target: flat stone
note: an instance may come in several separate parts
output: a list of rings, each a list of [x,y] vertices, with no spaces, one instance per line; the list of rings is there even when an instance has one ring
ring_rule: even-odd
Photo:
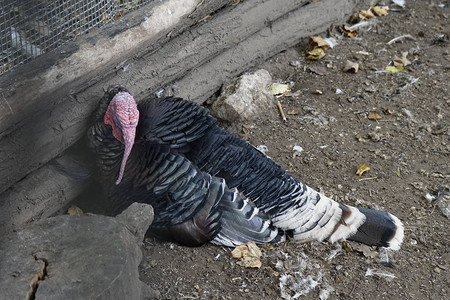
[[[0,288],[3,299],[142,299],[157,298],[159,294],[143,284],[139,279],[138,267],[142,258],[142,253],[139,246],[143,239],[137,239],[135,233],[141,238],[144,224],[150,224],[143,214],[137,216],[132,223],[123,221],[132,219],[129,213],[134,212],[141,205],[131,207],[131,212],[124,212],[120,219],[96,215],[68,215],[53,217],[33,223],[16,233],[3,237],[0,246]],[[153,214],[150,206],[149,218],[153,220]],[[148,205],[142,209],[149,213]]]

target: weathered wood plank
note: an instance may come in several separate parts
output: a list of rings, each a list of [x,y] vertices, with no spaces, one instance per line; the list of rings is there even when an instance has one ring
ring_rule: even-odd
[[[0,96],[0,136],[12,125],[19,122],[24,118],[22,112],[30,108],[34,110],[36,105],[43,101],[38,99],[51,97],[52,93],[57,89],[80,78],[86,82],[94,75],[104,75],[108,67],[112,71],[111,64],[115,66],[122,60],[126,59],[135,53],[147,48],[158,47],[170,39],[169,33],[175,32],[178,27],[184,29],[197,21],[188,17],[202,8],[202,0],[169,0],[163,2],[155,1],[144,7],[121,18],[115,23],[104,27],[98,33],[81,37],[73,42],[51,53],[43,55],[28,63],[22,68],[18,68],[0,78],[0,88],[2,92]],[[218,1],[222,6],[224,1]]]
[[[113,82],[124,66],[123,62],[148,51],[153,52],[169,40],[196,22],[198,17],[211,13],[226,4],[229,1],[175,0],[168,0],[131,13],[100,32],[81,38],[51,54],[46,54],[30,62],[23,68],[19,68],[0,78],[0,193],[32,171],[43,165],[78,140],[88,126],[90,113],[95,109],[96,102],[103,92],[97,87],[93,94],[87,96],[89,101],[79,102],[75,94],[95,84],[101,86],[109,80]],[[172,9],[174,17],[168,19],[167,14],[168,9]],[[128,30],[124,31],[128,26],[123,24],[138,24]]]
[[[204,23],[191,28],[176,38],[171,40],[156,52],[142,57],[134,61],[128,73],[121,74],[120,80],[127,83],[128,88],[139,92],[138,99],[146,96],[165,85],[193,71],[201,65],[220,55],[225,51],[238,45],[264,28],[269,28],[269,25],[293,10],[300,8],[310,1],[306,0],[285,0],[281,6],[278,0],[249,0],[232,7],[227,7],[215,14]],[[249,48],[244,51],[258,51],[264,54],[265,48],[257,49]],[[297,30],[285,27],[284,31]],[[197,76],[204,77],[201,73],[196,72]],[[192,98],[193,101],[202,102],[196,98]],[[297,24],[289,24],[294,28]],[[305,36],[299,35],[297,40]],[[134,71],[138,72],[139,76],[135,75]],[[240,68],[241,72],[246,69]]]
[[[46,73],[46,80],[42,82],[43,88],[37,90],[41,93],[39,102],[33,102],[27,113],[23,112],[19,122],[7,130],[13,130],[12,134],[3,138],[0,151],[10,155],[0,156],[0,180],[0,192],[33,170],[44,164],[68,147],[84,133],[89,123],[89,116],[95,108],[101,92],[98,86],[120,81],[136,93],[142,90],[153,90],[176,79],[204,62],[252,35],[266,25],[267,21],[275,20],[290,11],[305,3],[305,0],[288,0],[281,7],[277,0],[252,0],[232,7],[228,6],[209,21],[201,24],[169,41],[156,51],[137,59],[124,62],[118,72],[102,78],[101,74],[92,75],[86,74],[87,78],[76,77],[77,84],[72,82],[72,86],[50,89],[49,85],[57,87],[58,83],[74,77],[71,73],[75,57],[89,57],[84,64],[89,64],[96,52],[105,52],[112,42],[108,40],[94,44],[83,44],[78,52],[60,62]],[[18,97],[28,99],[33,91],[28,89],[16,90],[13,104],[17,102]],[[69,89],[79,89],[85,85],[91,85],[97,83],[93,89],[88,89],[80,93],[70,92]],[[81,72],[80,66],[75,64],[75,73]],[[137,36],[132,28],[131,37]],[[3,125],[9,121],[2,121],[0,125]],[[123,38],[124,32],[118,34]],[[90,65],[86,71],[92,70]],[[115,40],[119,40],[116,35]]]
[[[214,94],[224,84],[251,67],[282,51],[299,43],[302,38],[325,31],[332,24],[337,24],[344,21],[345,17],[356,6],[357,0],[334,1],[330,0],[324,0],[317,2],[313,2],[305,6],[300,7],[272,23],[270,27],[265,27],[245,40],[221,53],[178,80],[171,83],[178,88],[173,91],[174,95],[202,103]]]
[[[0,208],[0,236],[20,227],[35,220],[50,217],[64,207],[84,190],[88,185],[90,179],[86,176],[70,176],[53,165],[47,165],[32,173],[16,184],[1,195]],[[73,156],[66,155],[64,158],[59,158],[57,163],[68,164],[64,161],[70,160]]]
[[[245,34],[237,33],[241,28],[232,26],[236,32],[222,31],[226,24],[221,14],[226,14],[228,19],[248,25],[247,20],[242,20],[242,9],[251,8],[263,14],[260,5],[253,6],[249,4],[263,3],[267,6],[270,1],[249,0],[235,7],[226,7],[204,23],[196,25],[186,32],[173,39],[156,51],[144,56],[126,60],[119,64],[115,70],[89,77],[90,81],[80,78],[66,88],[57,89],[51,96],[53,100],[45,106],[36,108],[38,122],[32,122],[30,118],[14,131],[15,137],[5,136],[0,145],[0,154],[7,154],[11,161],[0,155],[0,165],[5,167],[0,170],[0,184],[3,184],[3,178],[9,179],[7,183],[0,187],[8,186],[57,155],[85,133],[90,122],[89,117],[103,93],[100,87],[105,87],[112,83],[119,83],[128,87],[140,99],[147,96],[160,86],[176,84],[175,94],[201,102],[218,90],[222,84],[257,63],[297,43],[307,35],[323,31],[333,23],[341,21],[346,14],[350,13],[357,0],[325,0],[305,5],[295,6],[290,10],[279,16],[272,15],[271,28],[264,22],[260,22]],[[214,47],[214,36],[221,36],[216,45],[222,47],[218,51]],[[66,188],[75,189],[79,182],[69,182]],[[39,170],[31,174],[26,178],[40,178]],[[30,180],[29,186],[19,186],[23,189],[30,188],[34,183]],[[34,144],[16,137],[28,137]],[[279,6],[278,0],[271,0],[273,5]],[[51,178],[44,183],[51,188]],[[21,196],[20,200],[23,206],[27,200]],[[252,10],[247,10],[244,15],[249,16]],[[28,214],[26,207],[20,214]],[[216,20],[220,21],[222,26],[216,26]],[[61,174],[53,174],[55,180]],[[255,13],[254,17],[265,18]],[[1,203],[5,194],[0,194]],[[302,5],[305,1],[296,1]],[[12,141],[9,145],[3,141]]]

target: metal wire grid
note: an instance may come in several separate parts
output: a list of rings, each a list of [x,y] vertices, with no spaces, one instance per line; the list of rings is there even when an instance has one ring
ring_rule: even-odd
[[[0,0],[0,75],[20,64],[58,47],[79,35],[86,32],[95,27],[111,22],[124,14],[128,11],[139,7],[150,0],[134,0],[130,1],[110,0],[60,0],[56,1],[44,0]]]

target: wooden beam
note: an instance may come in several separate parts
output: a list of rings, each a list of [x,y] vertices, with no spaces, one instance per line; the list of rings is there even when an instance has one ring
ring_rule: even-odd
[[[157,47],[150,47],[146,50],[140,49],[135,56],[117,60],[115,65],[110,62],[102,71],[80,77],[49,92],[38,92],[31,110],[24,112],[18,123],[9,123],[0,139],[0,185],[0,192],[7,188],[58,155],[85,134],[91,121],[90,117],[103,93],[102,89],[113,83],[118,83],[128,87],[138,100],[148,96],[161,86],[176,87],[175,94],[201,103],[218,90],[222,84],[256,64],[285,49],[296,44],[308,35],[324,31],[329,25],[344,21],[345,16],[351,13],[358,0],[323,0],[305,5],[306,1],[285,1],[281,8],[278,0],[247,0],[235,6],[226,6],[213,14],[206,20],[183,30],[181,26],[175,26],[181,34],[168,32],[164,37],[171,36]],[[39,183],[49,190],[56,192],[59,186],[52,184],[52,180],[57,180],[62,174],[56,173],[49,174],[45,182],[38,183],[43,171],[37,170],[27,176],[27,183],[17,183],[6,193],[0,194],[0,207],[14,207],[14,200],[4,200],[6,196],[25,205],[27,201],[25,194],[9,195],[11,190],[29,190]],[[29,220],[29,216],[37,216],[37,209],[32,212],[26,206],[16,214],[18,223]],[[33,97],[33,89],[10,93],[11,97]],[[83,187],[78,181],[68,181],[64,188],[71,190],[79,190]],[[200,11],[198,6],[194,13],[197,17],[206,15],[207,11]],[[148,39],[157,42],[163,38],[159,35]],[[66,198],[59,206],[71,200]],[[43,208],[54,203],[43,204]]]
[[[313,2],[293,10],[274,21],[268,26],[264,26],[258,31],[239,43],[225,50],[218,55],[204,63],[171,84],[177,87],[173,92],[176,96],[202,103],[205,101],[221,88],[221,86],[251,67],[284,50],[297,44],[305,37],[326,31],[333,24],[343,23],[358,1],[354,0],[344,1],[323,0],[317,2]]]
[[[50,217],[68,205],[68,203],[78,196],[89,184],[88,168],[84,162],[75,162],[78,158],[72,153],[57,159],[43,167],[33,172],[17,183],[1,195],[0,208],[0,237],[5,234],[35,220]],[[67,171],[60,169],[69,168],[72,173],[71,176]]]
[[[156,90],[189,73],[194,73],[197,77],[205,78],[201,73],[196,72],[196,68],[206,63],[217,56],[221,56],[223,52],[235,47],[256,34],[261,30],[269,27],[274,22],[295,10],[307,7],[308,0],[284,0],[281,6],[278,0],[246,0],[235,6],[228,6],[217,12],[204,22],[191,27],[182,34],[163,45],[158,51],[134,60],[128,71],[121,74],[117,78],[122,82],[126,82],[128,88],[139,92],[138,98],[148,96]],[[265,53],[266,48],[248,48],[243,51]],[[291,22],[290,28],[284,28],[284,32],[291,31],[298,32],[297,25]],[[194,97],[190,99],[200,103],[205,99],[199,100]],[[306,23],[306,28],[311,29],[316,22],[311,26]],[[297,35],[298,42],[304,35]],[[269,36],[260,36],[259,39],[264,39]],[[246,70],[237,66],[241,72]],[[244,61],[248,57],[244,55]],[[220,65],[219,70],[224,69]],[[266,53],[261,56],[267,57]],[[328,1],[319,1],[324,3]]]
[[[149,52],[153,52],[190,26],[197,23],[198,19],[223,7],[229,1],[183,0],[169,0],[162,2],[158,1],[120,18],[117,22],[83,37],[51,53],[47,53],[0,77],[0,193],[32,171],[40,167],[66,149],[82,136],[89,123],[89,117],[96,106],[96,102],[102,95],[101,87],[108,81],[114,81],[123,69],[125,61]],[[80,102],[75,95],[93,85],[97,86],[90,95],[83,93],[88,101]]]

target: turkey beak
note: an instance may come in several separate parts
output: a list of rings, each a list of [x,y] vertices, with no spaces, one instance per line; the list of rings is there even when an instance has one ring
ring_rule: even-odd
[[[123,139],[124,143],[124,152],[122,160],[118,180],[117,178],[116,185],[117,185],[121,182],[123,177],[126,164],[134,143],[136,130],[136,126],[130,125],[124,125],[122,128]]]

